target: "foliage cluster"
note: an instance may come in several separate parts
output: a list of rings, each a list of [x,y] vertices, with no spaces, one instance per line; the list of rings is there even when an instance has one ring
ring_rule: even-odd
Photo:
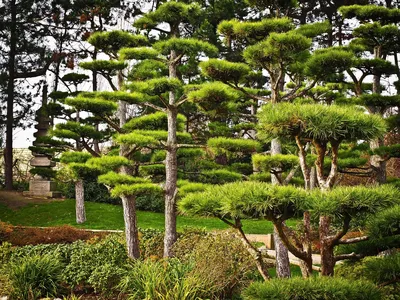
[[[122,292],[135,299],[194,299],[201,298],[218,299],[240,293],[241,289],[257,276],[250,258],[240,242],[231,233],[207,234],[201,231],[188,230],[180,235],[179,241],[175,246],[177,258],[166,260],[162,259],[162,232],[154,230],[141,230],[140,235],[142,256],[143,260],[129,260],[126,256],[126,248],[121,235],[110,235],[103,239],[92,239],[86,242],[78,241],[71,244],[46,244],[14,247],[5,242],[0,248],[0,275],[5,284],[12,286],[12,291],[18,299],[36,299],[47,296],[59,296],[68,291],[59,287],[67,287],[72,291],[76,288],[92,291],[105,296]],[[22,293],[33,293],[29,297]],[[207,250],[207,256],[202,255]]]

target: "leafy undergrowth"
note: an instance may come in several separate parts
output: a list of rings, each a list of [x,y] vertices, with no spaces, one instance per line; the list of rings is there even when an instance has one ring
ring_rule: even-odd
[[[48,203],[37,203],[28,205],[15,210],[11,210],[4,205],[0,204],[0,221],[9,223],[13,225],[45,227],[66,225],[70,225],[79,228],[99,229],[108,230],[124,230],[122,206],[116,205],[89,202],[85,203],[87,219],[87,222],[81,225],[77,225],[75,219],[75,200],[67,200]],[[227,225],[217,218],[178,216],[177,226],[180,232],[186,227],[203,228],[208,231],[217,230],[228,229]],[[138,211],[137,214],[139,227],[144,229],[149,228],[163,230],[164,226],[164,214],[144,211]],[[243,228],[246,233],[259,234],[267,234],[273,232],[273,228],[272,223],[266,220],[243,220]],[[297,220],[289,220],[287,225],[291,226],[296,224]]]

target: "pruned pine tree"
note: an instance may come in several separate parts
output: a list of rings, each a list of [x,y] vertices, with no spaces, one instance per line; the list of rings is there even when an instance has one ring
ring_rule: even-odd
[[[71,99],[67,98],[75,96],[79,93],[78,86],[88,80],[88,75],[77,73],[68,73],[61,78],[64,83],[68,84],[70,92],[58,92],[54,91],[49,96],[54,100],[50,105],[50,111],[53,118],[62,118],[65,122],[57,124],[50,134],[51,137],[63,143],[63,151],[71,151],[80,152],[84,151],[83,156],[88,155],[97,157],[100,156],[100,151],[94,147],[96,142],[105,140],[110,135],[109,130],[96,130],[101,120],[90,116],[82,116],[81,109],[76,107],[72,108],[64,105]],[[86,215],[84,201],[84,181],[91,177],[83,177],[78,174],[81,174],[74,169],[74,177],[76,206],[76,222],[79,224],[86,222]],[[69,162],[68,158],[64,163],[70,162],[75,163],[73,159]],[[80,163],[84,163],[84,161],[77,161]],[[88,173],[81,173],[84,175],[90,174]],[[76,154],[77,158],[80,155]]]
[[[334,51],[331,56],[318,53],[311,55],[310,50],[312,42],[311,38],[315,37],[329,30],[329,26],[325,23],[305,25],[297,29],[289,18],[277,18],[275,19],[266,19],[256,22],[239,22],[235,20],[221,22],[218,28],[221,34],[223,34],[228,47],[238,43],[244,49],[243,54],[246,64],[234,62],[229,62],[218,60],[210,60],[201,64],[203,72],[215,80],[221,81],[230,87],[243,93],[253,101],[253,111],[256,111],[260,104],[267,102],[274,104],[284,101],[290,101],[303,96],[321,80],[321,74],[316,73],[310,66],[322,63],[330,69],[326,71],[340,72],[350,59],[348,55],[339,59]],[[251,68],[256,71],[265,71],[268,75],[268,83],[267,87],[270,91],[270,96],[263,96],[253,89],[248,79]],[[279,253],[277,267],[279,277],[290,277],[289,261],[287,251],[279,240],[279,235],[275,233],[277,249]],[[272,139],[270,151],[271,155],[282,154],[281,142],[277,139]],[[281,176],[282,169],[275,169],[275,173],[271,177],[272,182],[276,184],[283,182]],[[285,81],[289,77],[292,83],[285,91]],[[267,81],[260,84],[265,90]],[[310,187],[310,182],[306,181],[306,188]],[[301,169],[308,173],[311,171]],[[337,64],[338,59],[342,64]],[[306,81],[307,75],[310,80]]]
[[[153,44],[152,48],[137,52],[125,52],[126,58],[137,59],[155,59],[168,66],[168,76],[151,80],[141,84],[133,84],[132,91],[137,91],[157,97],[161,103],[157,109],[167,113],[168,121],[168,137],[166,145],[166,158],[165,167],[166,173],[165,188],[165,225],[164,256],[168,257],[173,255],[172,246],[177,239],[176,224],[176,206],[178,165],[177,160],[177,151],[179,147],[177,136],[176,122],[179,108],[188,99],[182,90],[184,78],[179,74],[179,68],[189,62],[191,58],[195,58],[202,54],[209,56],[217,55],[217,48],[209,43],[195,39],[184,37],[184,27],[196,25],[201,18],[201,9],[197,3],[187,4],[179,2],[171,1],[162,4],[156,10],[145,15],[137,20],[134,25],[143,30],[155,30],[161,33],[161,40]],[[162,96],[165,92],[169,92],[167,96]]]
[[[347,71],[354,84],[354,90],[357,98],[356,102],[363,105],[372,113],[378,113],[383,116],[388,113],[393,114],[393,108],[398,106],[399,102],[399,96],[386,96],[382,95],[387,88],[383,83],[383,78],[392,75],[396,75],[398,80],[395,84],[398,95],[400,90],[398,83],[400,79],[398,56],[399,51],[398,42],[400,38],[400,32],[398,25],[400,22],[400,16],[399,9],[382,7],[375,5],[353,5],[351,6],[343,6],[339,10],[343,17],[347,19],[356,18],[361,24],[351,32],[355,38],[351,42],[349,48],[357,54],[358,58],[355,63],[354,70],[358,71],[357,73],[351,70]],[[377,183],[386,183],[386,159],[378,154],[379,150],[371,155],[370,160],[370,164],[375,174]],[[372,150],[385,146],[383,137],[377,139],[371,140],[370,145]],[[372,75],[372,86],[364,83],[364,79]],[[392,58],[394,62],[394,66],[390,61]]]
[[[86,213],[84,199],[84,191],[83,178],[96,175],[94,168],[89,168],[85,166],[85,162],[93,156],[87,152],[76,151],[67,151],[62,153],[60,160],[61,163],[68,165],[72,173],[75,180],[75,195],[76,203],[75,207],[76,213],[76,223],[79,224],[86,222]],[[72,124],[69,124],[69,129],[64,128],[64,129],[59,128],[54,131],[64,131],[65,137],[68,130],[72,136],[75,132],[71,130]]]
[[[334,250],[337,245],[357,243],[368,239],[370,235],[357,238],[345,238],[353,220],[364,221],[380,212],[385,215],[391,220],[397,216],[396,210],[385,210],[388,208],[399,203],[399,191],[389,186],[376,188],[364,187],[340,187],[330,192],[318,191],[311,192],[289,186],[279,186],[258,182],[243,182],[210,187],[203,192],[199,192],[187,195],[179,203],[179,210],[187,214],[209,216],[207,215],[216,215],[224,222],[236,230],[242,241],[254,259],[258,269],[264,280],[269,280],[269,275],[260,252],[247,240],[243,230],[241,220],[250,217],[257,217],[266,219],[271,221],[277,229],[278,233],[290,252],[301,260],[300,265],[303,277],[309,277],[314,269],[320,271],[322,276],[333,276],[335,263],[340,260],[356,258],[356,253],[335,255]],[[321,267],[313,266],[311,246],[312,241],[311,232],[316,229],[312,227],[311,218],[319,218],[318,232],[320,241]],[[300,214],[304,214],[303,232],[297,232],[285,225],[284,221]],[[377,219],[370,224],[374,224],[378,221],[382,226],[375,226],[376,230],[369,232],[387,235],[392,235],[397,233],[389,229],[388,222]]]
[[[338,156],[340,144],[346,141],[369,140],[383,135],[386,129],[386,125],[382,118],[376,115],[369,115],[354,107],[328,106],[317,104],[301,104],[281,103],[275,106],[270,104],[264,106],[259,115],[260,126],[259,137],[269,139],[272,137],[286,137],[296,141],[299,151],[300,166],[304,169],[308,169],[306,154],[303,150],[305,143],[311,142],[315,148],[316,152],[316,158],[315,162],[319,186],[321,190],[328,190],[332,188],[337,177],[338,171]],[[326,154],[330,144],[331,161],[330,170],[327,177],[324,173],[324,165]]]

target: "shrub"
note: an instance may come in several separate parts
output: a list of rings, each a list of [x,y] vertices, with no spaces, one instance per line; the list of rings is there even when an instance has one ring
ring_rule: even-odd
[[[207,294],[202,295],[207,298],[229,299],[243,287],[247,285],[257,272],[252,259],[240,241],[231,231],[215,234],[197,233],[193,232],[186,236],[184,235],[178,240],[175,246],[175,254],[185,262],[194,264],[194,268],[191,274],[201,282],[208,283],[205,287]]]
[[[340,278],[323,277],[319,277],[307,279],[299,278],[294,278],[286,279],[276,279],[266,282],[257,282],[250,285],[243,293],[243,299],[248,300],[262,300],[272,299],[291,300],[295,299],[310,300],[357,300],[361,299],[376,300],[383,299],[379,289],[371,283],[366,281],[348,280]]]
[[[57,296],[60,290],[60,280],[63,267],[59,260],[48,255],[41,257],[36,255],[31,257],[27,257],[21,261],[10,263],[9,267],[9,278],[12,288],[12,296],[18,299],[38,299],[38,298],[51,296],[52,297]]]
[[[153,260],[135,261],[131,269],[126,273],[119,286],[122,292],[129,294],[129,299],[159,300],[163,299],[174,300],[193,300],[198,299],[204,292],[204,287],[206,283],[194,277],[190,273],[194,266],[187,263],[183,263],[177,259],[168,259],[170,260],[151,261]]]
[[[72,287],[79,285],[83,285],[84,286],[93,284],[99,276],[98,277],[99,272],[104,274],[108,272],[104,267],[106,263],[112,268],[122,268],[127,264],[127,259],[125,243],[119,235],[109,235],[103,240],[90,244],[82,242],[78,242],[71,245],[69,251],[68,264],[67,264],[63,273],[63,280]],[[109,273],[102,283],[98,282],[95,286],[98,291],[105,291],[110,288],[116,280],[114,276],[118,273]],[[108,278],[110,282],[107,281]]]
[[[145,211],[160,212],[164,212],[164,198],[162,195],[158,194],[146,194],[142,195],[139,195],[136,199],[136,209]]]
[[[140,249],[141,257],[146,258],[163,258],[164,238],[164,232],[156,229],[139,229]]]

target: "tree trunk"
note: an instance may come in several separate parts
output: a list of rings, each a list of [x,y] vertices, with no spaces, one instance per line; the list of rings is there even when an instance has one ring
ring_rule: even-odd
[[[299,151],[299,160],[301,169],[303,174],[305,185],[305,189],[307,190],[311,189],[310,169],[309,168],[307,165],[306,158],[306,151],[300,140],[300,139],[297,135],[296,138],[296,143],[298,147]]]
[[[319,232],[320,244],[321,266],[321,276],[334,276],[335,257],[334,256],[333,245],[330,239],[328,238],[330,233],[330,216],[321,216],[319,222]]]
[[[372,168],[374,172],[377,183],[382,184],[386,182],[386,162],[378,155],[372,155],[370,158],[370,163]],[[373,76],[373,88],[372,92],[379,94],[381,93],[380,82],[381,77],[379,73]],[[373,150],[379,147],[384,145],[383,140],[379,139],[375,139],[370,142],[370,148]],[[374,58],[382,58],[382,47],[377,45],[374,49]],[[375,107],[371,109],[373,112],[377,111]]]
[[[282,153],[281,146],[281,144],[278,138],[276,138],[271,141],[271,156]],[[271,183],[274,185],[280,185],[282,181],[281,178],[281,168],[275,168],[275,171],[279,172],[276,174],[271,173]]]
[[[374,173],[376,182],[380,184],[382,184],[386,182],[386,162],[381,156],[377,155],[371,155],[370,159],[370,163]],[[371,150],[373,150],[379,147],[384,145],[384,143],[382,139],[375,139],[371,141],[370,142],[370,146]]]
[[[177,184],[177,173],[178,169],[177,154],[177,109],[175,105],[176,99],[175,91],[169,91],[169,107],[167,108],[167,112],[168,134],[166,148],[166,171],[165,194],[165,225],[164,248],[164,257],[169,257],[173,256],[172,246],[177,239],[176,218],[176,206]],[[177,67],[174,61],[177,57],[175,51],[172,50],[170,55],[169,78],[177,78]]]
[[[317,178],[316,169],[314,165],[312,168],[311,166],[310,177],[310,190],[313,190],[316,186],[317,188]]]
[[[274,241],[276,253],[276,273],[279,278],[291,277],[290,268],[290,263],[287,249],[281,240],[275,229],[274,232]],[[280,140],[276,138],[271,141],[271,156],[282,153]],[[276,174],[271,174],[271,183],[274,185],[279,185],[282,183],[280,173]],[[276,169],[277,172],[281,171],[281,169]]]
[[[280,238],[276,228],[274,228],[274,240],[276,255],[276,273],[278,278],[287,278],[291,276],[290,267],[290,263],[289,259],[288,250],[285,246]]]
[[[137,225],[136,206],[136,201],[135,196],[121,196],[123,209],[125,228],[125,232],[127,248],[128,256],[133,259],[138,259],[140,256],[139,240],[138,233]]]
[[[75,184],[75,188],[76,208],[76,220],[77,224],[81,224],[85,222],[86,220],[86,216],[84,200],[84,185],[83,180],[79,179]]]
[[[305,260],[301,260],[300,269],[301,267],[302,276],[305,278],[310,277],[312,274],[312,253],[311,226],[311,217],[310,213],[307,211],[303,213],[304,238],[303,236],[303,249],[306,253],[307,257]]]
[[[16,27],[16,0],[11,0],[10,3],[11,16],[10,33],[10,47],[8,67],[8,72],[7,99],[7,109],[6,132],[6,146],[4,154],[5,154],[5,190],[13,190],[13,141],[14,111],[14,95],[15,81],[14,83],[15,75],[15,58],[17,38]]]
[[[325,144],[314,142],[315,150],[316,148],[317,158],[315,162],[316,171],[318,183],[320,187],[321,190],[328,190],[329,188],[323,174],[323,168],[326,150],[326,144]]]

